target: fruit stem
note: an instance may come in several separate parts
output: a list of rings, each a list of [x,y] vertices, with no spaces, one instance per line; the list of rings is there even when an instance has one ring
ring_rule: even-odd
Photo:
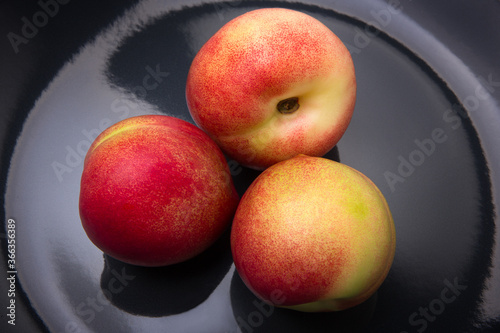
[[[298,102],[298,97],[291,97],[293,98],[288,98],[280,101],[277,105],[277,109],[280,113],[284,114],[288,114],[293,113],[298,110],[300,106]]]

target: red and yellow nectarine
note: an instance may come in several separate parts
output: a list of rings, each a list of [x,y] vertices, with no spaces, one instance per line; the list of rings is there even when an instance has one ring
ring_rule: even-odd
[[[346,165],[322,158],[300,155],[286,161],[280,162],[266,169],[251,185],[242,197],[234,218],[231,233],[231,246],[236,269],[247,286],[260,298],[274,305],[307,312],[335,311],[353,307],[368,299],[379,287],[386,277],[392,264],[395,251],[395,229],[391,213],[384,197],[371,180],[361,173]]]
[[[343,135],[351,119],[356,100],[356,82],[353,62],[349,51],[338,37],[320,21],[302,12],[281,8],[264,8],[248,12],[232,20],[225,25],[203,45],[192,62],[187,78],[186,95],[189,110],[195,122],[213,138],[226,153],[241,164],[258,169],[263,169],[273,164],[301,153],[313,156],[322,156],[335,146]]]
[[[80,190],[79,207],[82,224],[90,240],[105,253],[124,262],[146,266],[159,266],[177,263],[191,258],[208,248],[223,232],[229,225],[239,200],[233,184],[225,158],[216,144],[199,128],[180,119],[161,115],[148,115],[126,119],[103,131],[92,144],[85,158]]]

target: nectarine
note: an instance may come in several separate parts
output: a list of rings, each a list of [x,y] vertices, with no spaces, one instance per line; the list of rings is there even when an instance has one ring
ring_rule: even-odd
[[[239,200],[225,158],[216,144],[200,129],[184,120],[162,115],[147,115],[130,118],[113,125],[101,133],[92,144],[85,158],[80,190],[79,207],[82,225],[91,241],[104,252],[117,259],[132,264],[146,266],[159,266],[177,263],[191,258],[208,248],[222,233],[229,226]]]
[[[281,8],[264,8],[251,11],[237,17],[226,24],[206,42],[196,55],[189,70],[186,88],[186,97],[189,110],[195,122],[213,138],[226,153],[241,164],[257,169],[263,169],[275,163],[292,157],[300,153],[315,156],[322,156],[336,145],[349,125],[355,105],[356,93],[356,82],[353,62],[349,51],[339,38],[325,25],[311,16],[298,11]]]
[[[373,295],[385,279],[392,264],[395,252],[395,226],[386,200],[374,183],[363,174],[344,164],[318,157],[300,155],[270,167],[258,176],[242,197],[233,221],[231,233],[231,246],[236,269],[247,286],[259,297],[270,304],[306,312],[335,311],[350,308],[363,302]]]

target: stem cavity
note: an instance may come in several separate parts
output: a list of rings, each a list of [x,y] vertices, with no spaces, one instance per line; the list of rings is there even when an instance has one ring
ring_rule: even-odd
[[[293,113],[298,110],[300,106],[298,102],[298,97],[291,97],[293,98],[288,98],[280,101],[277,105],[277,109],[280,113],[285,114],[289,114]]]

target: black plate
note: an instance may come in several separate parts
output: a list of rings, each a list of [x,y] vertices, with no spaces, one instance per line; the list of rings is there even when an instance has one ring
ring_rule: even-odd
[[[497,26],[500,9],[499,1],[459,1],[452,5],[443,1],[307,1],[300,3],[267,1],[214,3],[151,1],[76,2],[43,0],[37,3],[3,3],[0,8],[3,32],[2,51],[2,187],[4,208],[0,299],[2,332],[48,331],[53,332],[433,332],[497,332],[500,327],[500,244],[497,237],[500,163],[500,36]],[[356,308],[339,313],[307,314],[270,307],[257,300],[242,283],[232,264],[227,232],[211,249],[191,261],[169,267],[149,269],[127,265],[106,256],[90,243],[80,224],[77,207],[83,158],[92,140],[102,129],[124,118],[141,114],[170,114],[192,122],[185,103],[184,90],[188,68],[199,47],[228,20],[251,9],[277,6],[303,11],[321,20],[345,42],[352,54],[358,78],[358,99],[351,125],[337,147],[327,157],[337,159],[367,174],[385,194],[394,216],[397,234],[396,258],[388,277],[374,297]],[[258,173],[236,165],[232,171],[240,195]],[[15,225],[15,267],[8,267],[9,242]],[[15,302],[15,327],[12,322],[11,302]]]

